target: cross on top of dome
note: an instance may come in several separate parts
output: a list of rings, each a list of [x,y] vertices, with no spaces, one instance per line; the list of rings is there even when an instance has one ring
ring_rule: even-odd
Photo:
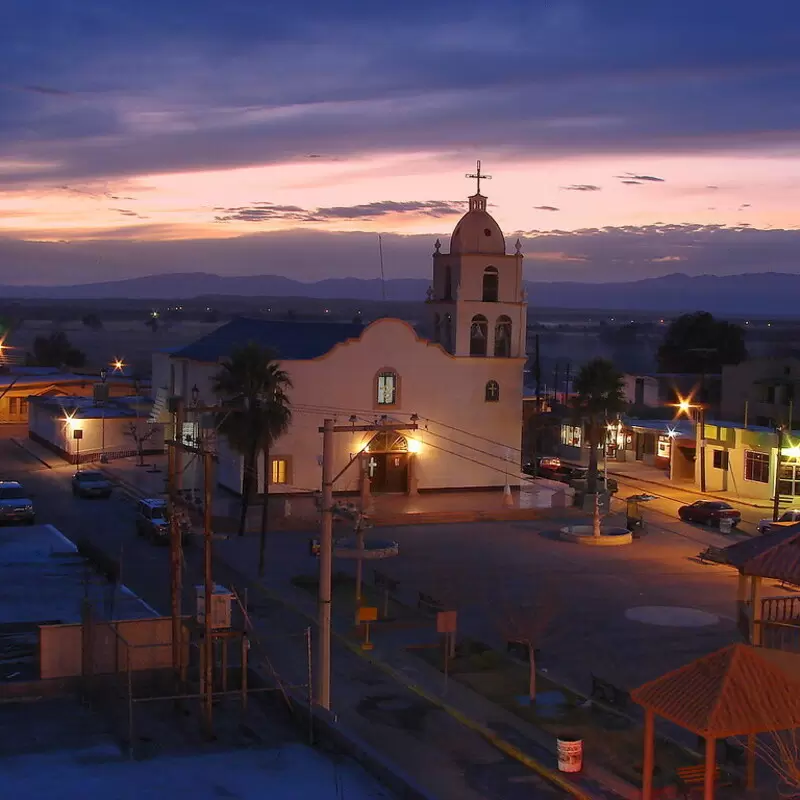
[[[477,165],[476,172],[472,174],[466,174],[465,177],[471,179],[476,179],[477,183],[477,187],[476,196],[481,194],[480,190],[481,188],[480,184],[482,179],[487,180],[492,180],[492,175],[487,175],[481,172],[481,161],[477,159]]]

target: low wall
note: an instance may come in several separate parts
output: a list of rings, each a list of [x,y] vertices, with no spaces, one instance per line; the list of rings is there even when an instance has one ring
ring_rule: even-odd
[[[113,622],[99,621],[92,623],[92,640],[91,665],[93,674],[107,674],[126,670],[129,658],[131,671],[157,670],[172,667],[172,622],[170,616],[137,620],[126,620]],[[83,623],[40,626],[40,679],[47,680],[83,676],[84,648]]]

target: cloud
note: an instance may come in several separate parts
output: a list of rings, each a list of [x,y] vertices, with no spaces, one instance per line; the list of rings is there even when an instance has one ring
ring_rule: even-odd
[[[54,96],[68,96],[72,94],[70,92],[48,86],[29,85],[21,87],[23,91],[39,94]]]
[[[680,262],[686,260],[681,256],[672,255],[670,256],[665,256],[649,259],[653,263],[659,263]]]
[[[116,212],[124,216],[131,217],[139,219],[149,219],[149,217],[144,216],[132,210],[127,209],[115,208],[111,208],[108,210]]]
[[[561,210],[557,207],[546,205],[541,205],[532,207],[536,210],[554,212]]]
[[[562,186],[561,189],[570,191],[591,192],[600,191],[601,187],[597,185],[589,184],[574,184],[567,186]]]
[[[654,182],[661,183],[666,182],[664,178],[648,175],[631,173],[629,172],[622,175],[615,176],[615,178],[620,179],[624,183],[631,183]]]
[[[276,219],[286,221],[309,222],[322,222],[336,220],[369,220],[388,215],[418,215],[436,218],[450,217],[463,213],[465,203],[458,201],[379,201],[351,206],[326,207],[307,209],[291,205],[277,205],[267,202],[256,203],[249,207],[215,208],[214,211],[224,212],[214,217],[216,222],[240,221],[249,222],[263,222]]]

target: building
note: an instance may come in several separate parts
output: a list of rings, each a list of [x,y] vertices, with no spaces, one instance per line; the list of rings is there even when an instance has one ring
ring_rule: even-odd
[[[0,366],[0,436],[2,436],[2,425],[24,425],[28,423],[29,401],[31,397],[76,396],[89,397],[93,395],[95,386],[98,382],[97,376],[66,373],[56,368],[23,366],[4,364]],[[111,371],[107,378],[109,396],[115,397],[131,394],[132,380]]]
[[[739,364],[722,367],[722,382],[721,415],[723,419],[770,427],[777,423],[791,424],[797,385],[800,381],[800,358],[762,358],[750,359]]]
[[[800,500],[800,432],[783,433],[780,437],[781,442],[780,459],[778,455],[778,435],[773,428],[761,426],[745,426],[741,423],[712,421],[707,420],[703,426],[697,425],[697,455],[695,470],[695,483],[699,488],[702,482],[701,471],[704,458],[706,491],[716,494],[730,494],[733,500],[738,496],[768,501],[774,498],[776,483],[781,500],[794,505]]]
[[[28,436],[33,440],[74,464],[98,461],[103,457],[112,458],[159,453],[164,451],[164,434],[162,425],[149,422],[152,404],[151,399],[137,397],[115,398],[99,405],[92,397],[43,395],[29,398]]]
[[[469,209],[454,229],[448,253],[437,240],[433,257],[433,279],[427,298],[433,339],[421,338],[409,323],[395,318],[381,318],[365,327],[353,324],[236,319],[189,346],[172,353],[156,353],[153,359],[153,386],[160,391],[155,403],[163,420],[166,396],[181,395],[189,406],[195,396],[201,405],[214,404],[213,377],[236,347],[254,341],[273,348],[292,381],[293,421],[289,432],[276,443],[269,467],[273,492],[312,492],[320,488],[321,437],[318,429],[325,417],[335,417],[339,425],[380,423],[397,426],[393,433],[336,433],[334,459],[335,491],[361,492],[366,484],[373,493],[500,487],[519,484],[523,368],[525,363],[526,299],[522,281],[522,256],[519,243],[509,255],[501,229],[486,209],[487,198],[478,192],[469,199]],[[242,489],[242,458],[218,438],[218,482],[237,493]],[[416,421],[419,430],[407,430]]]
[[[654,408],[662,405],[659,383],[658,379],[652,375],[642,375],[624,374],[623,379],[623,386],[625,399],[631,406],[639,408]]]

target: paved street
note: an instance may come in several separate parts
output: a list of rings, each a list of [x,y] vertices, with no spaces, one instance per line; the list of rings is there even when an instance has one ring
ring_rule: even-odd
[[[400,766],[435,797],[456,800],[523,800],[554,800],[568,796],[516,761],[500,753],[480,735],[466,729],[438,708],[342,647],[335,645],[333,661],[334,708],[342,722]],[[50,470],[13,443],[0,441],[0,473],[22,481],[34,494],[39,523],[51,523],[71,539],[85,537],[122,562],[122,581],[160,612],[169,610],[168,550],[145,542],[134,534],[132,499],[121,493],[106,501],[73,498],[68,481],[74,469],[67,465]],[[308,624],[307,618],[259,598],[250,585],[260,643],[267,647],[272,664],[283,677],[300,681],[306,675],[304,631]],[[220,558],[215,565],[215,580],[242,590],[252,582],[246,574],[228,569]],[[187,566],[186,585],[199,581],[200,549],[190,546],[185,550]],[[246,542],[249,550],[253,540],[221,542],[230,553]],[[547,751],[537,752],[536,742],[527,749],[543,759],[553,760]],[[304,537],[295,537],[295,543],[307,541]],[[253,558],[246,565],[249,574]]]

